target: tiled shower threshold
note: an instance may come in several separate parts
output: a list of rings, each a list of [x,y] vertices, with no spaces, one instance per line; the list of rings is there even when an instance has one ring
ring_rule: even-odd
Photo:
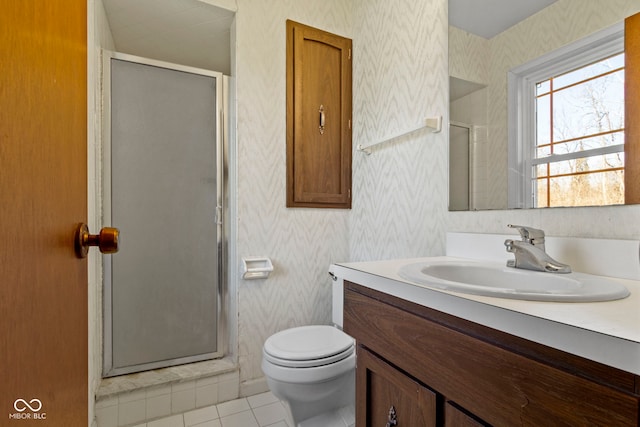
[[[184,413],[239,398],[239,366],[229,358],[222,359],[193,363],[103,379],[96,394],[95,409],[96,423],[97,427],[113,427],[137,425],[161,418]]]
[[[103,378],[96,394],[96,400],[108,398],[119,394],[136,391],[149,388],[183,382],[192,381],[233,372],[238,369],[237,364],[233,363],[230,358],[219,359],[192,363],[136,373],[107,378]]]

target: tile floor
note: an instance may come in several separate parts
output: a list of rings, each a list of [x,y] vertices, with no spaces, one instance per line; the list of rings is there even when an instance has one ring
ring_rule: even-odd
[[[137,425],[134,427],[293,427],[288,420],[287,411],[282,403],[269,392],[238,399],[164,418]],[[321,415],[303,422],[299,427],[353,427],[355,423],[355,413],[353,407],[346,407],[334,412]]]

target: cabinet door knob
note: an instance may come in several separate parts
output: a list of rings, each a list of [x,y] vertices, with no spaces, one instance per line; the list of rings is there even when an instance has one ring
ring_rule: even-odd
[[[388,419],[385,427],[393,427],[398,425],[396,411],[394,406],[391,406],[389,410],[388,417]]]
[[[86,258],[90,246],[97,246],[102,254],[108,254],[117,253],[119,246],[119,231],[117,228],[105,227],[100,230],[99,234],[94,235],[89,234],[88,226],[84,223],[80,223],[77,227],[75,235],[75,253],[78,258]]]

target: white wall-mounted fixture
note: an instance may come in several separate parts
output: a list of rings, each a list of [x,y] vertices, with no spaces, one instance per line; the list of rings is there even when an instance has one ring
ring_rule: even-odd
[[[418,127],[406,132],[387,138],[376,143],[365,146],[361,144],[358,145],[357,150],[366,153],[367,155],[371,154],[371,148],[374,146],[389,142],[398,138],[403,137],[423,129],[426,128],[431,129],[432,133],[437,133],[441,131],[442,127],[442,116],[437,116],[433,117],[427,117],[422,124]]]
[[[267,279],[274,268],[271,261],[268,257],[242,257],[243,267],[243,273],[242,277],[244,280]]]

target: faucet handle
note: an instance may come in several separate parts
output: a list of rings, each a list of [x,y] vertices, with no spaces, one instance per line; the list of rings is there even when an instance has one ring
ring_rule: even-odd
[[[545,234],[543,230],[537,229],[529,226],[525,226],[509,224],[507,226],[511,228],[516,228],[519,232],[521,236],[523,241],[535,245],[544,247],[544,241]]]

